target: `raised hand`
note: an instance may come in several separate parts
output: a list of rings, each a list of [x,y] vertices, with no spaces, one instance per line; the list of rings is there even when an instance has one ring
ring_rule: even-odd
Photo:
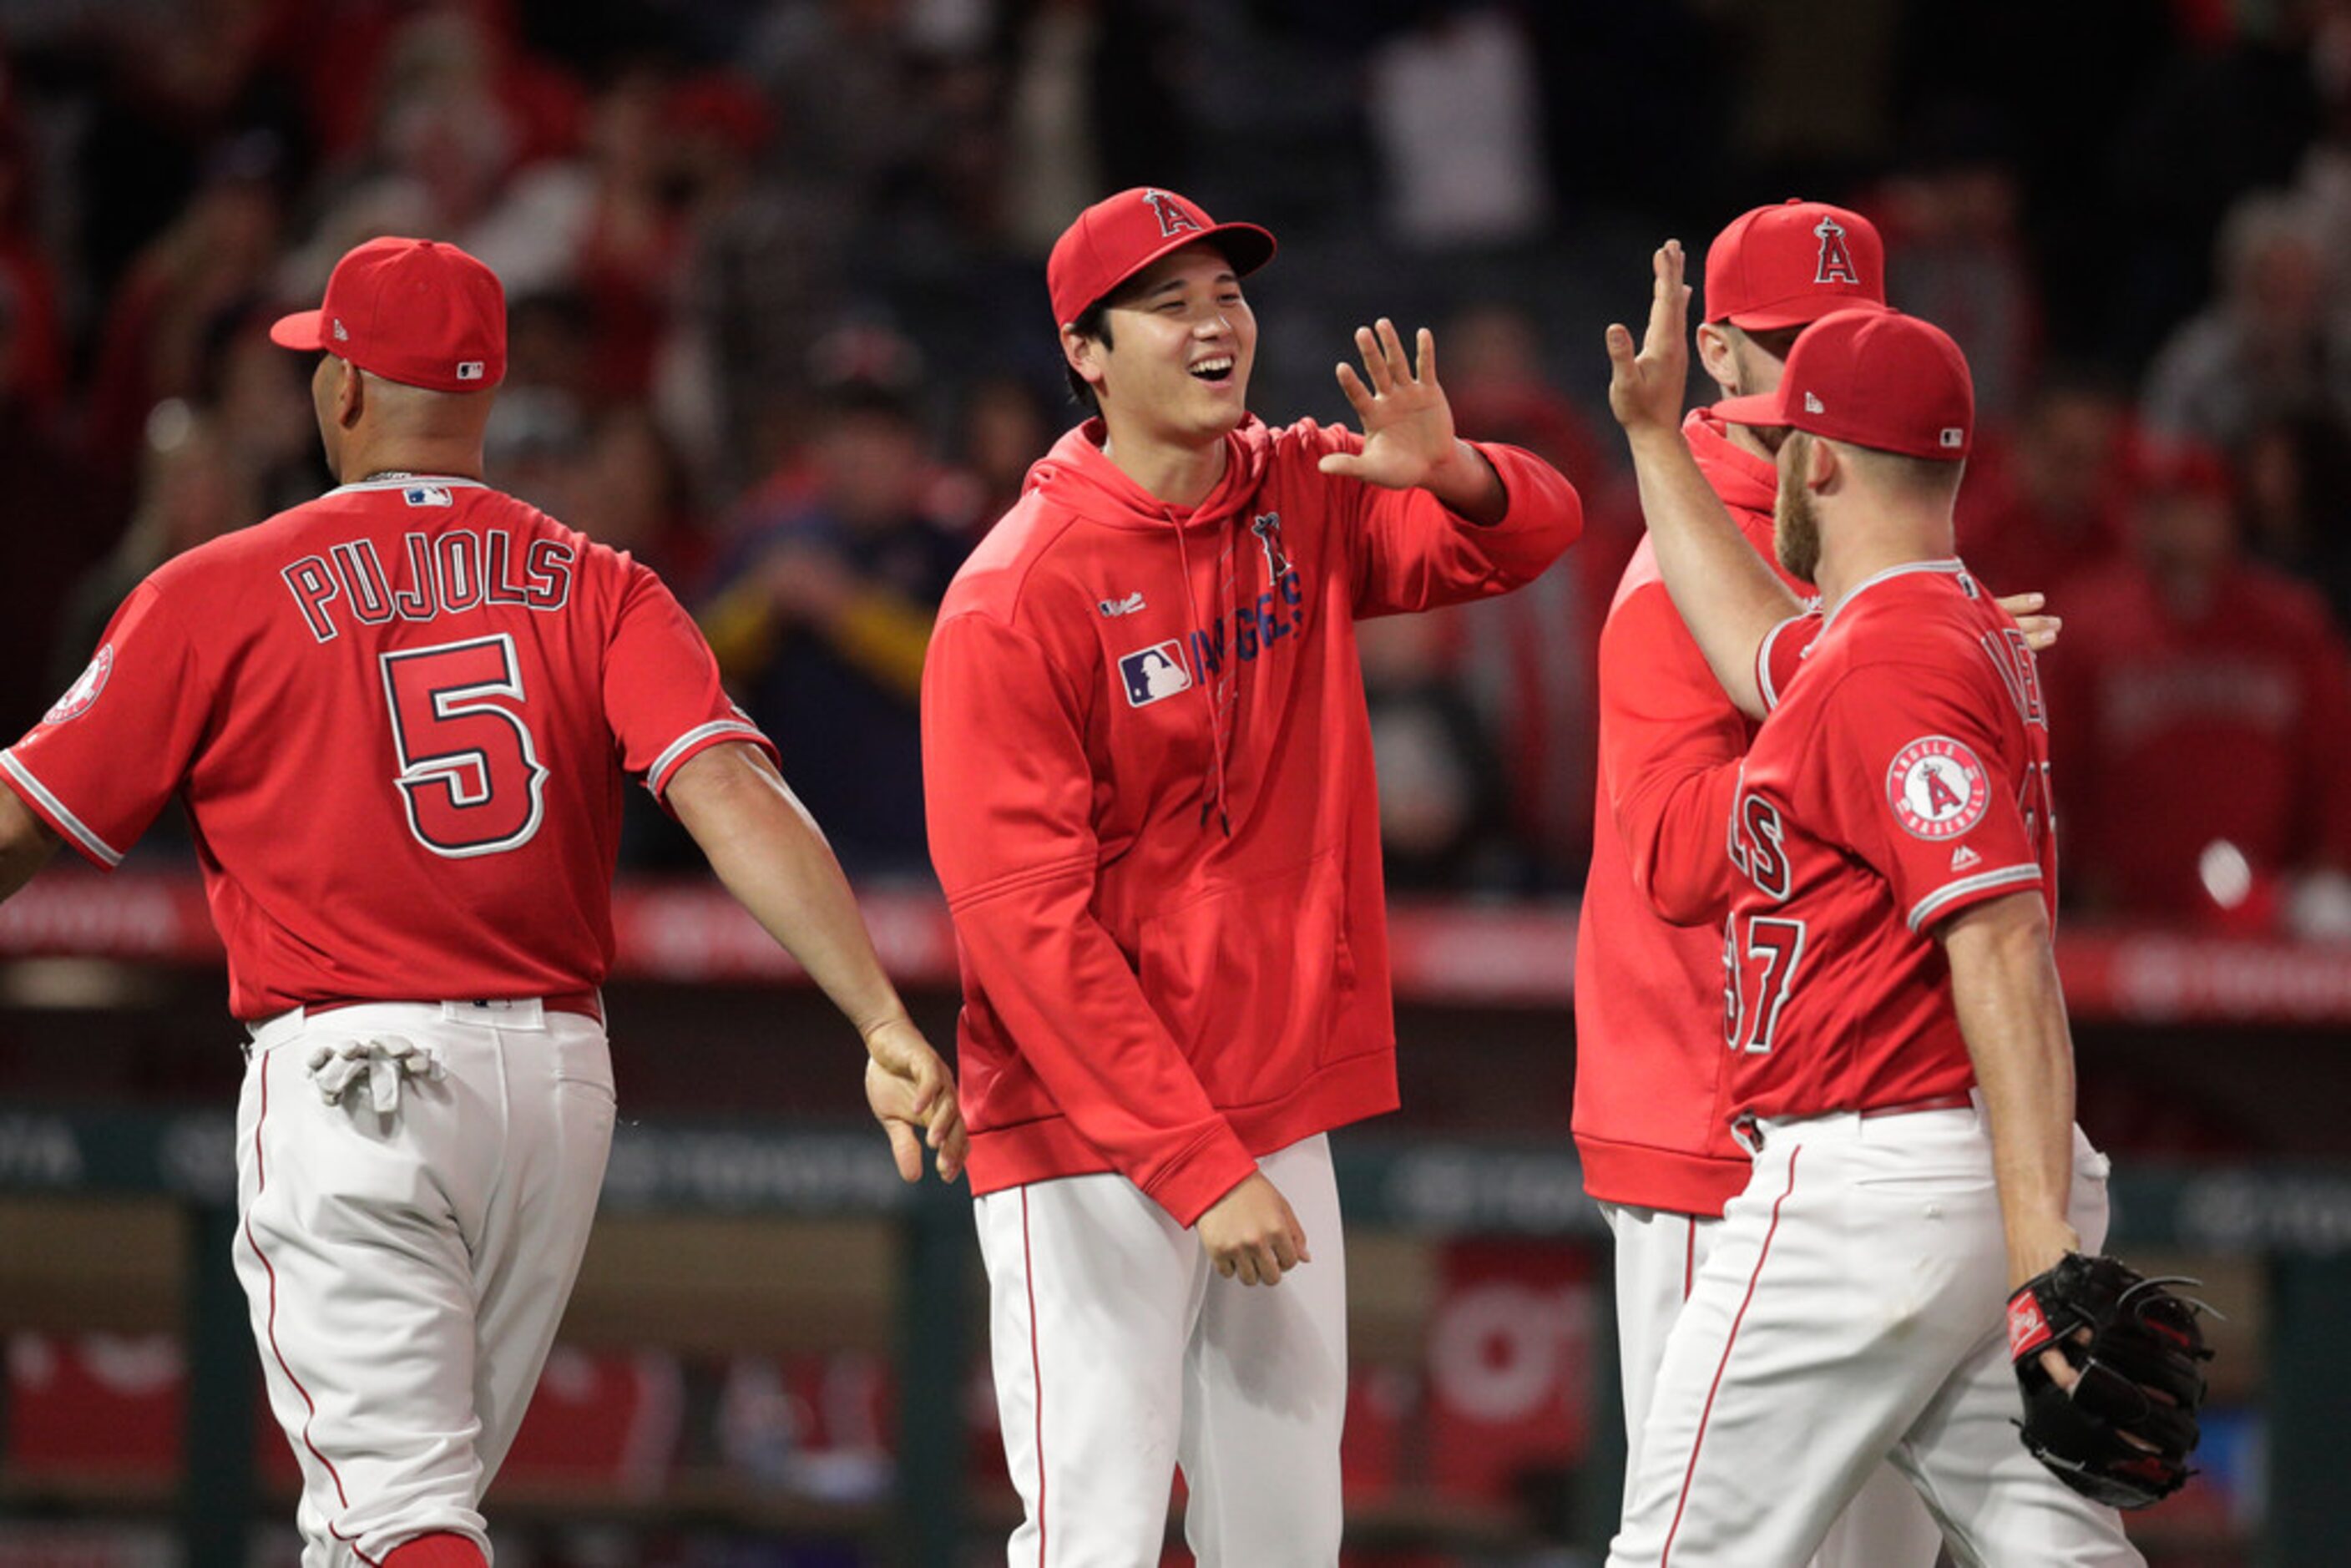
[[[2017,623],[2030,649],[2037,654],[2054,645],[2062,632],[2062,618],[2053,613],[2041,613],[2046,602],[2045,594],[2034,591],[2000,597],[1997,602]]]
[[[1645,334],[1636,355],[1629,329],[1619,323],[1606,329],[1606,346],[1612,367],[1609,398],[1613,412],[1627,433],[1679,429],[1687,382],[1687,316],[1690,289],[1684,280],[1685,259],[1678,240],[1669,239],[1653,256],[1653,298]]]
[[[1450,407],[1437,378],[1433,334],[1424,327],[1416,334],[1417,367],[1407,361],[1404,345],[1391,319],[1381,318],[1374,328],[1358,327],[1354,338],[1365,369],[1363,374],[1343,361],[1335,367],[1339,383],[1359,419],[1364,439],[1360,454],[1328,454],[1319,464],[1322,473],[1350,476],[1385,487],[1400,489],[1428,485],[1432,477],[1461,460]]]
[[[935,1152],[941,1179],[952,1183],[961,1175],[967,1151],[967,1135],[962,1122],[952,1071],[911,1021],[901,1017],[874,1027],[865,1038],[869,1052],[864,1085],[870,1108],[889,1136],[899,1175],[909,1183],[921,1179],[925,1144]]]

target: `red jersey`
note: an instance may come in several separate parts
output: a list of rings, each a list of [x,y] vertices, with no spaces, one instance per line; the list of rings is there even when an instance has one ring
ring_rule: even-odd
[[[958,1032],[962,1099],[976,1193],[1068,1175],[1119,1171],[1186,1225],[1254,1169],[1254,1156],[1397,1104],[1373,750],[1353,622],[1500,592],[1539,575],[1578,534],[1581,502],[1554,469],[1514,447],[1482,446],[1509,491],[1509,514],[1490,528],[1464,522],[1424,491],[1393,492],[1317,472],[1322,455],[1361,449],[1353,433],[1304,423],[1275,432],[1252,418],[1230,436],[1224,482],[1189,512],[1157,501],[1103,456],[1098,423],[1070,432],[1030,473],[1025,496],[975,550],[946,598],[924,674],[924,757],[931,850],[956,925],[966,998]]]
[[[110,869],[176,791],[185,800],[214,918],[227,949],[233,1013],[249,1020],[323,1000],[520,998],[593,988],[609,972],[613,946],[610,904],[625,768],[660,796],[679,766],[709,745],[739,739],[773,749],[726,698],[702,636],[653,572],[518,501],[466,478],[405,477],[353,484],[169,561],[128,596],[87,672],[37,727],[0,758],[7,782],[86,858]]]
[[[1865,580],[1825,619],[1807,652],[1792,622],[1764,643],[1758,679],[1773,708],[1750,749],[1730,822],[1729,852],[1740,883],[1724,934],[1726,1039],[1733,1063],[1732,1113],[1769,1117],[1885,1106],[1970,1090],[1975,1082],[1935,928],[1972,904],[2033,888],[2053,907],[2056,883],[2046,719],[2033,657],[2015,624],[1955,559],[1906,564]]]
[[[1573,989],[1577,1046],[1573,1131],[1588,1192],[1602,1201],[1714,1217],[1748,1181],[1750,1159],[1730,1136],[1725,1098],[1729,1065],[1719,1022],[1723,995],[1721,919],[1734,886],[1722,847],[1738,768],[1755,730],[1723,691],[1670,599],[1645,535],[1621,581],[1600,638],[1598,822],[1581,913]],[[1683,432],[1705,476],[1752,546],[1771,560],[1775,464],[1734,444],[1709,410],[1696,410]],[[1796,593],[1810,596],[1810,586],[1782,575]]]
[[[2217,840],[2233,843],[2263,877],[2324,862],[2351,866],[2351,695],[2346,691],[2346,648],[2316,592],[2262,567],[2241,566],[2216,583],[2204,612],[2192,617],[2171,607],[2143,567],[2129,562],[2065,588],[2066,634],[2049,662],[2052,694],[2064,730],[2060,749],[2070,853],[2077,883],[2124,912],[2175,918],[2215,910],[2199,871],[2202,852]]]

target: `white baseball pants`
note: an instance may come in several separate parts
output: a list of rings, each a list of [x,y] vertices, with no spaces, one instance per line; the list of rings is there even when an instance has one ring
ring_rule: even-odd
[[[2033,1563],[2038,1568],[2142,1568],[2114,1512],[2069,1491],[2022,1448],[2012,1422],[2022,1413],[2002,1329],[2007,1266],[1990,1140],[1978,1107],[1865,1117],[1850,1113],[1764,1124],[1750,1185],[1730,1205],[1660,1363],[1627,1512],[1608,1560],[1610,1568],[1783,1568],[1805,1563],[1881,1459],[1891,1459],[1918,1490],[1962,1568]],[[2106,1162],[2076,1130],[2070,1218],[2087,1250],[2101,1247],[2107,1225]]]
[[[613,1078],[602,1024],[528,1001],[355,1005],[306,1018],[298,1009],[256,1029],[237,1116],[239,1229],[235,1250],[273,1410],[300,1463],[303,1568],[368,1566],[419,1533],[454,1531],[489,1550],[478,1503],[519,1427],[578,1272],[606,1161],[614,1118]],[[417,1071],[381,1086],[363,1070],[335,1103],[327,1103],[308,1061],[319,1048],[387,1037],[409,1042]],[[378,1111],[381,1089],[397,1090],[394,1108]]]
[[[1272,1285],[1245,1286],[1217,1275],[1199,1240],[1122,1176],[1092,1175],[1040,1182],[977,1198],[977,1224],[989,1282],[993,1375],[1008,1468],[1026,1511],[1008,1547],[1012,1568],[1156,1568],[1162,1557],[1174,1469],[1180,1465],[1189,1490],[1185,1535],[1202,1568],[1331,1568],[1337,1561],[1343,1521],[1339,1452],[1346,1392],[1345,1260],[1328,1137],[1317,1134],[1259,1160],[1259,1168],[1292,1206],[1313,1257]]]
[[[1715,1244],[1722,1222],[1717,1218],[1604,1203],[1600,1207],[1614,1239],[1614,1291],[1627,1438],[1625,1507],[1631,1507],[1645,1422],[1668,1334]],[[1940,1531],[1906,1478],[1889,1463],[1876,1466],[1814,1552],[1811,1568],[1933,1568],[1942,1544]]]

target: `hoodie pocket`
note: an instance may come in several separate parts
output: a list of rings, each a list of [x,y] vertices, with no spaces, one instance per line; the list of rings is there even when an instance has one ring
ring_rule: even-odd
[[[1347,939],[1337,851],[1330,850],[1279,872],[1226,885],[1142,922],[1140,977],[1146,997],[1182,1048],[1213,1102],[1221,1108],[1265,1103],[1290,1092],[1320,1069],[1332,1048],[1332,1031],[1357,984],[1354,959]]]

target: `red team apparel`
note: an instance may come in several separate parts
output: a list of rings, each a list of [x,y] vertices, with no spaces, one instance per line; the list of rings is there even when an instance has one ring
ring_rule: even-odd
[[[1740,761],[1756,729],[1728,698],[1672,603],[1645,535],[1619,587],[1602,636],[1598,821],[1615,829],[1596,833],[1580,921],[1573,992],[1578,1039],[1607,1043],[1578,1053],[1574,1134],[1587,1190],[1599,1201],[1714,1217],[1750,1177],[1749,1155],[1731,1137],[1727,1090],[1730,1061],[1717,1015],[1692,999],[1720,996],[1723,983],[1721,924],[1735,874],[1720,850]],[[1683,432],[1708,482],[1756,550],[1771,559],[1776,470],[1771,461],[1734,444],[1709,410],[1690,413]],[[1809,587],[1782,574],[1792,591],[1808,596]]]
[[[691,621],[652,571],[513,498],[467,478],[400,476],[353,484],[172,559],[131,593],[108,628],[91,667],[42,724],[0,757],[8,782],[47,823],[95,864],[112,868],[175,792],[187,803],[213,915],[227,949],[233,1013],[248,1021],[319,1002],[563,996],[594,991],[613,958],[610,905],[625,768],[660,795],[682,762],[720,741],[769,745],[721,693],[716,664]]]
[[[967,994],[958,1039],[976,1195],[1073,1174],[1121,1172],[1184,1226],[1251,1173],[1257,1157],[1398,1103],[1371,739],[1352,622],[1498,593],[1536,577],[1581,531],[1579,498],[1554,469],[1511,446],[1479,445],[1510,494],[1509,514],[1492,528],[1468,524],[1423,490],[1388,491],[1317,472],[1322,455],[1361,449],[1355,434],[1307,422],[1275,431],[1252,417],[1228,436],[1226,479],[1188,512],[1155,500],[1103,456],[1098,422],[1068,434],[1031,472],[1024,497],[977,549],[945,600],[925,672],[923,708],[933,856],[955,916]]]
[[[1764,643],[1759,677],[1774,711],[1748,757],[1731,823],[1729,850],[1741,885],[1723,939],[1737,998],[1725,997],[1739,1113],[1769,1119],[1963,1096],[1975,1079],[1950,998],[1949,967],[1931,932],[1971,904],[2036,888],[2053,912],[2056,885],[2046,718],[2033,659],[2018,627],[1956,560],[1898,567],[1859,584],[1802,648],[1802,621],[1787,623]]]

